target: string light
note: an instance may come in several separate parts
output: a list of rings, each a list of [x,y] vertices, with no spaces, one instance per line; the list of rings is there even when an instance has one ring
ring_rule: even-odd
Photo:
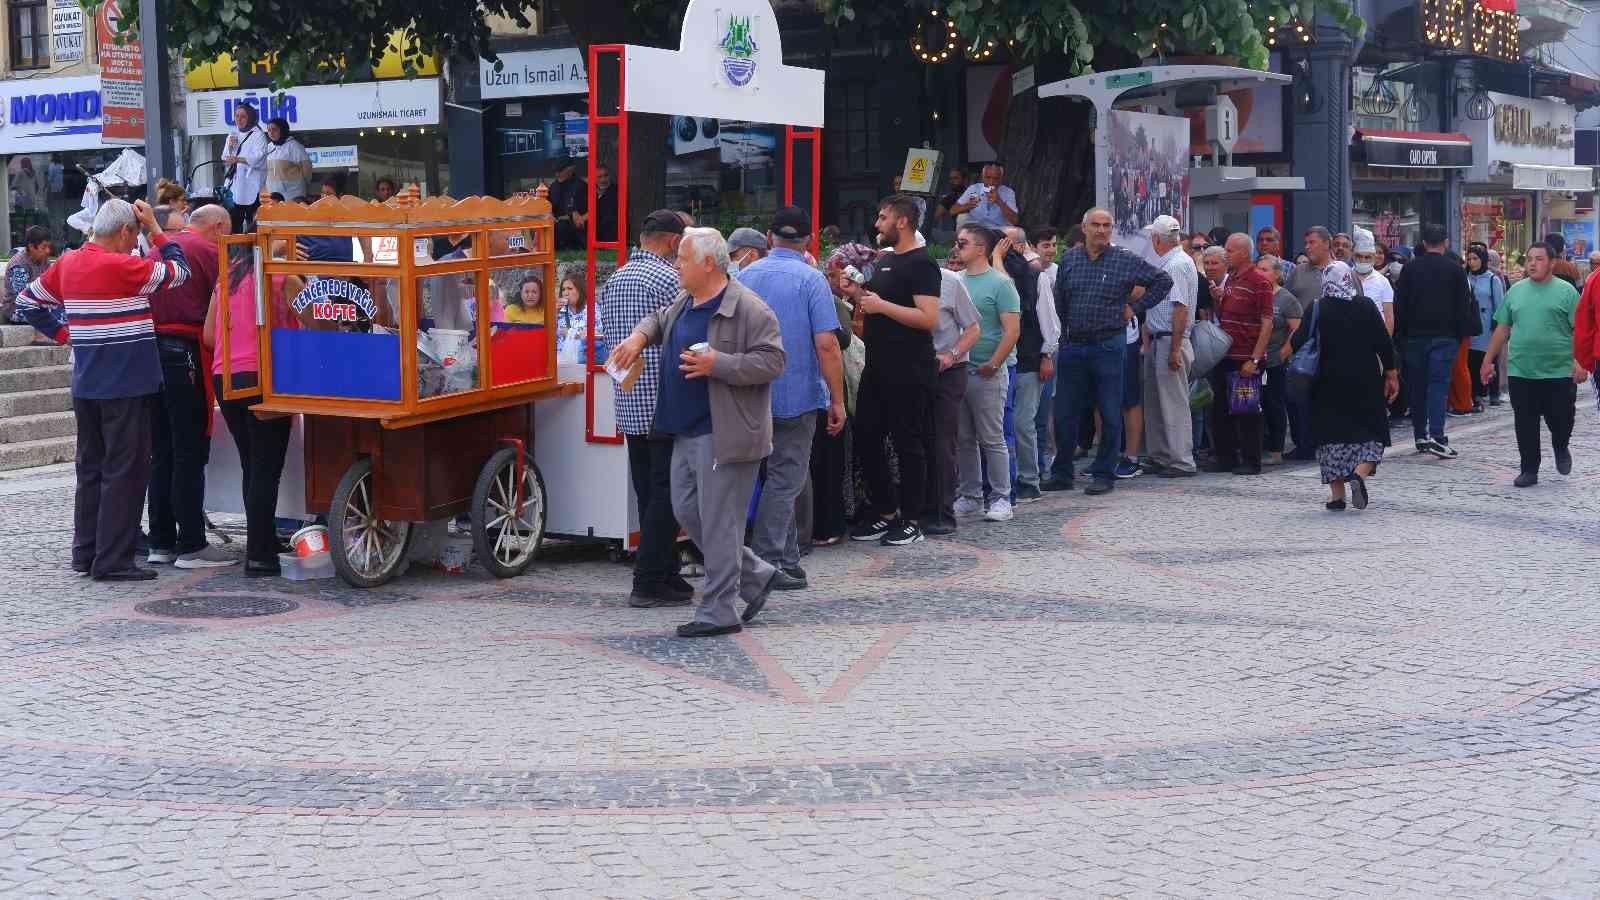
[[[996,45],[994,41],[988,40],[980,47],[978,43],[974,43],[966,48],[966,54],[969,59],[976,61],[980,61],[985,60],[991,57]]]
[[[928,31],[929,23],[925,20],[919,20],[914,29],[911,40],[913,52],[923,63],[934,64],[945,62],[960,49],[960,37],[953,22],[946,17],[942,17],[938,8],[929,12],[943,27],[944,33],[943,47],[936,48],[929,44],[925,45],[922,36]]]

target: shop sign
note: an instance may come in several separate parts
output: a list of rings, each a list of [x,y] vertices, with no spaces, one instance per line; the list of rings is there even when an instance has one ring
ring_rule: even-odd
[[[0,81],[0,153],[44,152],[96,148],[101,146],[102,107],[100,78],[94,76]]]
[[[588,85],[582,53],[576,48],[562,48],[553,50],[513,51],[499,54],[500,70],[496,72],[494,62],[479,60],[480,95],[484,100],[549,95],[587,93]]]
[[[358,148],[354,145],[315,148],[307,147],[306,151],[311,160],[314,169],[347,169],[358,168]]]
[[[308,85],[275,94],[266,90],[203,91],[190,93],[186,99],[187,124],[190,135],[224,135],[233,132],[233,109],[240,103],[254,105],[263,120],[282,116],[295,131],[314,131],[412,127],[439,124],[441,112],[440,80],[430,78],[337,85]]]
[[[363,312],[369,320],[376,315],[376,306],[370,291],[349,281],[333,278],[320,278],[313,281],[298,293],[291,304],[296,313],[302,313],[310,306],[313,319],[321,321],[352,322],[358,321],[357,311]],[[337,303],[333,300],[347,300],[349,303]]]
[[[1572,167],[1550,166],[1515,165],[1513,169],[1513,188],[1520,190],[1590,191],[1594,189],[1593,169],[1586,167]]]
[[[139,40],[130,38],[118,45],[116,35],[124,20],[120,5],[138,0],[104,0],[96,14],[102,100],[102,117],[101,138],[104,143],[142,145],[145,139],[142,45]]]
[[[53,0],[51,27],[51,63],[56,64],[79,61],[84,58],[84,11],[78,0]]]
[[[223,53],[211,62],[186,67],[186,84],[191,91],[238,88],[266,88],[272,83],[272,70],[276,62],[273,54],[240,64],[231,54]],[[437,61],[432,55],[421,55],[415,37],[408,39],[403,29],[392,32],[381,56],[373,62],[370,70],[372,80],[402,79],[437,76],[439,72]],[[304,77],[308,83],[334,83],[340,81],[342,74],[335,64],[320,63]],[[406,53],[411,54],[414,71],[406,72]]]
[[[1573,107],[1552,100],[1528,98],[1491,92],[1487,95],[1494,105],[1496,113],[1488,120],[1469,120],[1458,123],[1477,148],[1474,169],[1468,180],[1482,182],[1492,181],[1497,171],[1518,164],[1573,167],[1576,153],[1575,111]]]
[[[1463,139],[1452,141],[1441,139],[1432,141],[1362,133],[1363,162],[1372,166],[1410,168],[1470,168],[1473,162],[1472,144]]]

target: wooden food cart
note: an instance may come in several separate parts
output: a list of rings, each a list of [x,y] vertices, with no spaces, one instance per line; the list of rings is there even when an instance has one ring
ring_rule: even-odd
[[[476,557],[496,577],[517,576],[530,564],[543,538],[547,503],[544,482],[533,458],[534,400],[582,389],[557,381],[553,219],[545,199],[435,198],[418,202],[413,189],[383,205],[354,198],[324,198],[311,205],[263,202],[254,234],[225,238],[220,287],[225,297],[253,274],[260,384],[251,388],[235,384],[228,349],[229,303],[219,303],[225,398],[259,397],[258,414],[303,415],[306,510],[327,515],[331,555],[338,575],[355,587],[377,587],[405,569],[415,525],[469,514]]]

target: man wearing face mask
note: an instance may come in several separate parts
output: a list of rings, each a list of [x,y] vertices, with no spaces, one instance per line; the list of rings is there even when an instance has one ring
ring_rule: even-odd
[[[1393,310],[1394,290],[1388,279],[1377,269],[1378,257],[1375,239],[1372,232],[1356,227],[1354,236],[1353,265],[1363,294],[1373,302],[1382,316],[1388,331],[1392,336],[1394,325],[1394,315]]]
[[[738,273],[767,255],[769,247],[766,235],[751,227],[741,227],[734,230],[727,240],[730,253],[731,267],[728,274],[737,278]]]

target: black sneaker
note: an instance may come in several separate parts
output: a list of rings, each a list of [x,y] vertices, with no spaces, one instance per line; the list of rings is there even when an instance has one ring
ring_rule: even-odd
[[[902,520],[892,527],[888,529],[881,539],[881,543],[888,546],[902,546],[916,543],[925,540],[924,534],[916,524],[908,522]]]
[[[850,540],[866,542],[882,539],[891,529],[890,523],[881,519],[874,519],[870,522],[857,526],[850,531]]]
[[[1085,487],[1085,495],[1099,495],[1110,493],[1114,488],[1115,484],[1112,479],[1096,477],[1089,486]]]
[[[1570,475],[1572,467],[1572,459],[1570,450],[1559,450],[1555,452],[1555,463],[1558,473],[1562,475]]]
[[[1025,483],[1019,483],[1016,487],[1016,496],[1015,503],[1020,504],[1034,502],[1042,499],[1042,494],[1039,487]]]
[[[1075,490],[1076,486],[1072,480],[1060,480],[1054,477],[1051,477],[1046,479],[1038,486],[1042,492],[1069,492]]]

